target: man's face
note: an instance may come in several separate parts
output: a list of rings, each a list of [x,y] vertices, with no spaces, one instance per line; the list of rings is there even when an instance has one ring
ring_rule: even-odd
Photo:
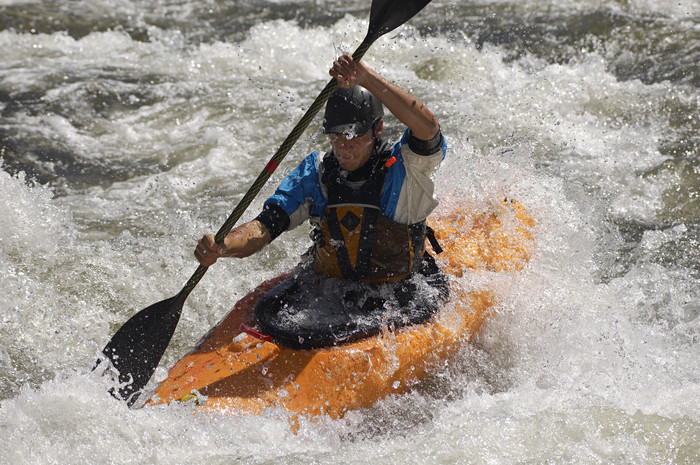
[[[375,141],[375,134],[378,139],[381,135],[384,121],[380,120],[375,128],[375,131],[369,130],[362,136],[349,136],[345,134],[330,134],[330,138],[335,156],[339,163],[341,168],[347,171],[353,171],[364,165],[369,159],[373,153]]]

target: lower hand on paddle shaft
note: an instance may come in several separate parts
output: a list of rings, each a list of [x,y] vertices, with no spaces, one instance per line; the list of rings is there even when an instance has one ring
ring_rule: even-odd
[[[207,267],[212,265],[221,257],[229,257],[244,258],[256,253],[271,241],[271,237],[269,231],[263,224],[256,220],[253,220],[237,227],[228,233],[222,242],[217,245],[214,234],[206,234],[199,240],[194,252],[195,256],[201,265]]]

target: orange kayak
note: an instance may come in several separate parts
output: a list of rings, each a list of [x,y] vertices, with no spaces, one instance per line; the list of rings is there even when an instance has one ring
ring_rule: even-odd
[[[472,339],[487,317],[497,297],[491,290],[471,288],[460,279],[466,273],[517,271],[525,267],[534,249],[534,221],[517,201],[506,199],[470,214],[470,207],[443,207],[433,214],[430,222],[444,251],[435,258],[450,279],[450,300],[426,322],[392,331],[385,329],[381,334],[338,346],[309,350],[293,350],[262,339],[242,330],[242,326],[254,327],[253,306],[264,294],[288,277],[286,273],[263,283],[239,301],[223,320],[206,335],[193,350],[170,369],[167,378],[158,385],[147,404],[168,403],[196,398],[197,410],[229,412],[260,413],[268,407],[283,407],[292,417],[327,415],[333,418],[342,417],[347,411],[368,407],[388,395],[405,392],[427,375],[435,365],[457,351],[462,344]]]

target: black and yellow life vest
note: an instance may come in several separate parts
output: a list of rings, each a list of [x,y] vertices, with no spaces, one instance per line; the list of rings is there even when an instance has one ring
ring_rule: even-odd
[[[321,275],[355,281],[374,282],[394,281],[406,278],[417,268],[423,256],[426,233],[425,221],[408,225],[397,222],[382,214],[380,201],[388,169],[396,160],[391,155],[391,150],[380,150],[369,160],[373,165],[364,183],[358,186],[347,182],[333,153],[327,153],[322,162],[322,174],[321,181],[326,189],[328,204],[318,227],[314,232],[315,243],[314,262],[316,272]]]

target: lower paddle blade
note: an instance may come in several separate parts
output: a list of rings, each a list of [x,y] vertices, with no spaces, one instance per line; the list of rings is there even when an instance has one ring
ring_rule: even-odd
[[[117,393],[111,392],[117,397],[127,401],[128,405],[132,405],[155,371],[174,333],[179,320],[186,295],[181,292],[176,296],[149,306],[132,317],[120,328],[103,350],[104,354],[118,371],[120,387]]]
[[[365,41],[370,43],[374,42],[377,38],[395,29],[409,20],[425,7],[432,0],[374,0],[371,7],[369,28]]]

